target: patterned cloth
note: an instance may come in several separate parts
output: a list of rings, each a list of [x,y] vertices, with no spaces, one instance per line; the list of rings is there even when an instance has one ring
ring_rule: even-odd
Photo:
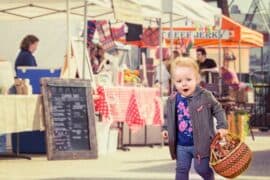
[[[137,126],[142,127],[140,126],[144,126],[145,122],[140,116],[140,114],[137,101],[135,95],[134,91],[131,96],[131,98],[129,102],[128,109],[126,115],[126,123],[130,126],[128,127],[132,127],[132,129],[136,128],[137,130]]]
[[[113,39],[116,40],[121,38],[125,36],[125,32],[124,28],[125,30],[125,25],[123,25],[119,28],[111,28],[112,34]]]
[[[109,108],[106,98],[104,90],[104,88],[100,86],[97,88],[97,92],[99,96],[99,99],[94,100],[95,110],[95,111],[101,113],[103,117],[107,119],[109,116]]]
[[[188,107],[188,103],[187,99],[183,97],[179,94],[177,94],[176,97],[176,114],[178,127],[177,138],[177,143],[178,145],[187,146],[193,146],[193,133],[191,121]]]
[[[159,44],[159,36],[160,32],[158,28],[148,28],[146,29],[145,29],[142,36],[142,40],[144,44],[144,46],[158,46]]]
[[[154,88],[148,88],[128,87],[124,87],[118,86],[120,87],[105,87],[103,93],[98,93],[100,97],[100,101],[95,101],[95,106],[102,106],[108,107],[108,116],[115,122],[127,122],[129,126],[132,130],[136,130],[145,125],[145,124],[150,125],[154,124],[157,125],[161,125],[163,122],[163,111],[160,98],[158,89]],[[101,111],[102,117],[104,112],[106,117],[106,107],[105,110]],[[99,107],[95,109],[103,109],[105,108]]]
[[[161,116],[162,112],[161,114],[162,110],[161,112],[161,104],[160,99],[156,98],[155,97],[154,103],[155,101],[155,113],[153,121],[153,125],[160,125],[162,124],[161,119],[162,119]]]
[[[106,51],[111,52],[115,51],[116,47],[116,45],[113,40],[111,33],[110,27],[107,21],[97,21],[96,26],[99,36],[99,39],[102,44],[103,49]]]

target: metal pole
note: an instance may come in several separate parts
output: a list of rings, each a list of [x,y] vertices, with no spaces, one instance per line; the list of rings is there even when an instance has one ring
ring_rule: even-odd
[[[263,55],[264,51],[263,52],[263,47],[261,47],[261,59],[260,57],[261,61],[261,70],[263,78],[262,77],[263,81],[262,79],[263,82],[260,83],[266,84],[266,76],[264,70],[264,59]]]
[[[84,31],[83,46],[83,62],[82,67],[83,65],[82,70],[82,78],[85,79],[85,73],[86,57],[86,52],[87,36],[87,0],[85,0],[84,3]]]
[[[172,12],[172,8],[171,6],[170,17],[170,60],[172,59],[173,51],[173,43],[174,39],[173,32],[173,19]],[[173,92],[173,90],[174,86],[172,82],[172,77],[171,79],[171,84],[170,89],[171,91],[169,92]]]
[[[221,37],[222,33],[221,35],[221,29],[219,29],[218,32],[219,36],[218,37],[218,58],[219,66],[223,65],[222,64],[222,60],[220,59],[222,59],[221,52],[222,44]]]
[[[218,34],[219,34],[218,39],[218,55],[219,67],[221,67],[222,63],[221,57],[222,59],[221,52],[222,45],[221,36],[221,30],[219,27]],[[221,78],[222,80],[221,71],[219,71],[219,78],[218,85],[219,93],[218,93],[221,98],[222,95],[222,83]]]
[[[70,32],[70,11],[69,0],[66,0],[66,7],[67,11],[66,16],[67,34],[67,49],[66,47],[67,51],[67,60],[68,74],[68,78],[70,78],[71,74],[70,66],[71,52],[71,47]]]
[[[159,37],[159,42],[160,46],[158,47],[160,47],[159,52],[160,57],[159,72],[160,72],[159,75],[160,92],[160,95],[162,107],[164,107],[163,98],[163,83],[164,83],[166,82],[162,82],[162,69],[163,57],[162,59],[163,55],[163,49],[162,44],[163,40],[162,25],[162,20],[160,17],[158,20],[158,26],[160,31],[158,32],[160,32]],[[161,138],[161,145],[163,148],[164,144],[164,140],[162,136]]]
[[[160,60],[159,69],[160,73],[159,75],[160,77],[159,76],[160,90],[160,97],[164,96],[163,95],[162,80],[161,82],[162,76],[162,68],[163,58],[162,60],[163,55],[162,52],[163,54],[162,47],[162,26],[161,19],[162,18],[158,19],[158,24],[160,32],[159,36],[160,50],[159,48],[160,53],[159,51],[160,56]]]
[[[239,75],[239,81],[243,80],[242,79],[241,76],[242,69],[241,71],[242,68],[241,67],[241,40],[239,40],[238,45],[238,51],[239,59],[238,57],[239,61],[239,71],[238,69]]]
[[[265,16],[267,13],[266,11],[265,13],[266,10],[265,9],[265,5],[264,7],[263,1],[259,1],[258,4],[259,10],[260,8],[259,12],[262,19],[264,23],[266,29],[268,33],[270,33],[270,29],[267,21],[265,17]],[[263,13],[262,11],[263,8],[265,10]],[[267,12],[269,13],[269,11]]]
[[[173,32],[173,23],[172,10],[170,13],[169,19],[170,17],[170,54],[172,57],[173,45],[173,39],[174,41]]]

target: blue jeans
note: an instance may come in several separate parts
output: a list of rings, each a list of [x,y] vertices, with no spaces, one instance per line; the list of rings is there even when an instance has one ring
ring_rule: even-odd
[[[214,174],[212,169],[210,168],[209,163],[209,157],[200,159],[194,158],[193,154],[194,152],[194,146],[183,146],[177,145],[177,152],[176,171],[176,175],[175,180],[189,180],[189,173],[193,157],[194,159],[194,168],[199,175],[205,180],[214,180]]]

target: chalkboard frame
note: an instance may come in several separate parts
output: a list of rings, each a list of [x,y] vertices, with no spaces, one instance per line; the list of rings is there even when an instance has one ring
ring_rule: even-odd
[[[47,160],[54,160],[77,159],[93,159],[97,158],[97,147],[96,130],[94,113],[92,93],[91,92],[91,83],[89,80],[71,79],[47,78],[41,78],[42,91],[44,108],[44,114],[46,134]],[[49,93],[51,93],[50,86],[65,87],[76,87],[85,88],[85,94],[87,98],[87,112],[88,120],[89,144],[91,148],[88,150],[83,150],[61,151],[54,151],[54,136],[53,134],[54,130],[54,126],[53,122],[54,122],[52,114],[52,104],[49,99],[50,97]]]

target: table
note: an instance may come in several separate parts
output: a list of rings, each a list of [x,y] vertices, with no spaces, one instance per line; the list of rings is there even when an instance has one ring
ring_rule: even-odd
[[[124,147],[123,142],[123,136],[124,123],[126,123],[133,132],[145,127],[145,134],[147,134],[147,130],[145,125],[157,125],[159,126],[163,124],[163,113],[162,102],[160,97],[160,93],[158,88],[143,87],[133,87],[119,86],[117,87],[98,87],[97,90],[98,96],[99,98],[95,100],[95,111],[100,113],[104,120],[110,121],[117,122],[119,130],[120,135],[120,144],[117,148],[124,150],[130,150]],[[129,132],[129,138],[131,135],[130,130]]]
[[[37,130],[44,130],[43,112],[42,103],[42,99],[40,95],[0,95],[0,134],[19,132],[23,132]],[[27,156],[19,155],[19,135],[17,135],[17,154],[1,154],[2,157],[11,157],[31,159],[31,158]]]
[[[37,130],[44,130],[43,112],[42,99],[40,95],[0,95],[0,121],[1,119],[0,128],[0,132],[1,134],[8,133],[21,132]]]

